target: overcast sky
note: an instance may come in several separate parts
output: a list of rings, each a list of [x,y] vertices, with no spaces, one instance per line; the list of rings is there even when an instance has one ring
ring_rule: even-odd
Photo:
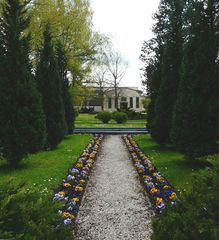
[[[160,0],[91,0],[91,6],[94,12],[93,21],[95,29],[103,33],[108,35],[110,37],[114,47],[117,50],[121,53],[124,59],[128,61],[128,68],[122,82],[124,86],[134,86],[141,87],[140,69],[139,69],[142,65],[141,61],[139,60],[139,56],[141,52],[141,48],[144,40],[148,39],[153,35],[151,30],[153,22],[152,19],[152,14],[157,10]]]

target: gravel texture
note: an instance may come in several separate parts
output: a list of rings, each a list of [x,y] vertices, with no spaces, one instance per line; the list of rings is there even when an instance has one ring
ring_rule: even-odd
[[[102,148],[83,198],[76,222],[76,240],[83,240],[149,240],[152,232],[151,227],[151,219],[153,215],[153,211],[149,202],[139,181],[137,173],[132,164],[125,146],[122,141],[121,136],[117,135],[107,135],[102,144]]]

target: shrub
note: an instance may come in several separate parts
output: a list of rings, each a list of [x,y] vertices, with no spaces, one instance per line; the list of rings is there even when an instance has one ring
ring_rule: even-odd
[[[112,113],[105,111],[101,111],[103,112],[99,112],[96,117],[98,119],[104,123],[108,123],[112,118]]]
[[[6,239],[27,240],[31,239],[40,240],[51,240],[72,239],[72,231],[71,226],[63,225],[63,219],[60,218],[57,212],[61,208],[60,203],[54,202],[49,201],[49,194],[44,194],[32,189],[28,190],[26,184],[20,182],[18,183],[16,179],[11,179],[8,181],[0,184],[0,239]]]
[[[86,107],[82,107],[79,112],[79,113],[86,114],[95,114],[96,113],[94,107],[88,107],[90,108]]]
[[[114,112],[113,114],[113,118],[117,123],[122,124],[120,123],[125,123],[128,119],[128,115],[126,113],[122,112]]]
[[[78,108],[73,108],[74,116],[76,119],[79,115],[79,111]]]
[[[132,109],[128,109],[123,111],[124,112],[128,115],[128,119],[131,120],[135,120],[142,119],[146,120],[146,113],[140,112],[136,112],[136,111]]]
[[[203,170],[199,173],[194,176],[194,180],[190,191],[182,196],[180,204],[173,208],[168,210],[158,219],[154,220],[153,224],[153,228],[154,232],[153,235],[152,240],[186,240],[190,239],[195,240],[204,240],[208,239],[215,240],[219,239],[219,173],[219,167],[215,167],[215,169],[211,169]]]

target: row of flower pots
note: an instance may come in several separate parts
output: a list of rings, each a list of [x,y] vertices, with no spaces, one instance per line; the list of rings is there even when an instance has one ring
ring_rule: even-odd
[[[64,209],[59,210],[59,214],[63,217],[64,224],[68,225],[72,223],[76,218],[79,208],[84,192],[87,183],[92,169],[93,169],[94,163],[97,157],[97,155],[100,149],[102,139],[102,135],[95,135],[92,140],[83,151],[73,168],[69,169],[66,177],[56,191],[53,200],[56,201],[64,201]]]
[[[152,162],[143,152],[133,138],[129,135],[127,136],[123,136],[123,140],[127,147],[132,160],[137,171],[140,177],[141,182],[142,182],[151,202],[154,208],[157,213],[162,213],[163,211],[168,205],[173,206],[177,203],[177,195],[173,187],[162,175],[157,169]]]

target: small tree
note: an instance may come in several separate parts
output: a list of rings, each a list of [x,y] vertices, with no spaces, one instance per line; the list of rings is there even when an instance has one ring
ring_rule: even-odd
[[[119,53],[117,52],[108,52],[110,53],[106,54],[106,63],[107,69],[109,74],[108,74],[110,81],[112,89],[114,89],[115,99],[115,108],[118,109],[119,109],[119,105],[118,103],[120,95],[119,86],[123,77],[124,77],[126,71],[127,65],[123,60]]]
[[[67,66],[68,62],[66,54],[62,45],[60,44],[62,43],[58,43],[57,46],[56,51],[57,55],[58,69],[61,80],[62,90],[62,96],[64,105],[65,113],[65,119],[67,126],[68,134],[69,134],[73,133],[74,123],[75,119],[73,105],[73,99],[70,93],[70,87],[69,80],[67,74]]]
[[[31,72],[31,65],[29,59],[29,50],[30,36],[25,36],[24,32],[29,23],[29,19],[26,14],[26,5],[18,1],[20,0],[7,0],[3,6],[0,22],[0,87],[1,91],[0,100],[0,145],[4,157],[8,159],[12,166],[16,166],[21,159],[28,153],[38,151],[44,145],[45,139],[45,117],[42,109],[42,105],[40,95],[36,88],[33,76]]]
[[[54,148],[56,147],[58,143],[62,140],[67,131],[67,128],[65,118],[65,114],[62,96],[61,82],[61,78],[59,72],[57,71],[58,65],[51,40],[50,28],[47,24],[44,34],[44,43],[42,48],[40,52],[40,57],[36,72],[38,87],[42,95],[43,103],[43,108],[46,116],[47,136],[47,147]]]
[[[95,68],[97,69],[94,69],[93,77],[95,86],[97,86],[98,92],[97,90],[98,96],[95,97],[100,101],[101,105],[101,110],[104,111],[104,103],[105,97],[107,92],[112,88],[111,83],[107,78],[107,67],[104,65],[100,65]]]

